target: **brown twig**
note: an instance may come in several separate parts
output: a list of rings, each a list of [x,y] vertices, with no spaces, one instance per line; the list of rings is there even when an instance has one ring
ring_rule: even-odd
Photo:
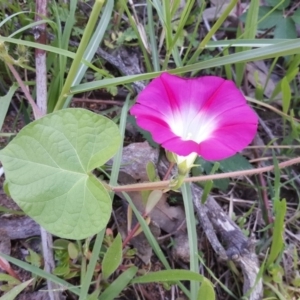
[[[267,186],[264,178],[262,173],[261,172],[258,176],[259,181],[262,188],[261,191],[257,191],[260,192],[263,200],[263,206],[264,204],[263,211],[265,212],[266,216],[266,223],[269,224],[273,223],[273,220],[271,216],[271,209],[269,203],[269,199],[267,191]],[[259,156],[256,148],[253,151],[255,158],[258,158]],[[261,167],[261,163],[259,162],[257,162],[257,166],[260,167]],[[272,236],[272,229],[270,229],[270,233]],[[258,139],[255,139],[255,144],[257,140]]]
[[[299,6],[300,6],[300,2],[298,2],[293,6],[286,12],[284,16],[287,17],[294,13]]]
[[[36,48],[35,53],[36,74],[37,104],[41,115],[34,117],[37,119],[44,115],[46,115],[47,111],[47,76],[46,51]],[[44,269],[47,273],[51,274],[55,267],[54,257],[53,252],[53,239],[51,234],[46,231],[43,227],[40,227],[44,262]],[[37,21],[41,20],[47,16],[47,0],[37,0],[36,3],[36,11],[35,20]],[[57,300],[61,299],[61,293],[59,290],[60,286],[47,279],[48,297],[49,295],[50,300]],[[47,44],[47,39],[46,24],[41,24],[36,27],[36,32],[39,32],[35,36],[36,42],[43,44]]]
[[[18,83],[26,98],[30,104],[33,110],[33,112],[35,119],[38,119],[42,117],[43,115],[43,114],[36,104],[28,90],[18,73],[14,66],[12,64],[8,63],[6,63],[8,67],[14,76]]]
[[[134,236],[136,232],[137,232],[140,227],[140,223],[137,223],[131,231],[130,229],[130,231],[124,240],[122,244],[122,248],[124,249],[125,247]],[[146,216],[144,213],[142,217],[145,218]]]

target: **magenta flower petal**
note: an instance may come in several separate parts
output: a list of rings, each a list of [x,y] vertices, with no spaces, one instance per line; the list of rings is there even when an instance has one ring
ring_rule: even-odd
[[[213,76],[208,76],[192,79],[185,79],[164,72],[160,77],[153,80],[139,95],[136,103],[130,110],[131,114],[136,116],[137,124],[142,128],[149,131],[156,142],[161,144],[164,148],[181,156],[187,156],[195,152],[208,160],[220,160],[231,156],[245,147],[252,141],[256,133],[258,120],[256,114],[248,105],[245,98],[232,81]]]

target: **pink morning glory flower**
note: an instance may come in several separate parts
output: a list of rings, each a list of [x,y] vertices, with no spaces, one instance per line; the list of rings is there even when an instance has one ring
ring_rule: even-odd
[[[138,95],[136,104],[131,108],[130,113],[135,116],[138,125],[151,133],[154,140],[167,150],[172,152],[183,158],[189,157],[192,162],[198,154],[207,160],[221,160],[230,157],[247,146],[253,139],[257,130],[258,119],[256,114],[247,103],[245,98],[232,81],[214,76],[207,76],[191,79],[187,79],[166,73],[164,73],[155,79]]]

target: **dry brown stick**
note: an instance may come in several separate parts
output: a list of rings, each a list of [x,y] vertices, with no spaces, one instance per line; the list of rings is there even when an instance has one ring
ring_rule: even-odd
[[[35,51],[36,77],[36,87],[37,91],[36,96],[36,103],[43,115],[46,115],[47,111],[47,54],[45,50],[40,49],[36,48]],[[54,257],[53,250],[53,239],[51,234],[49,233],[41,226],[40,228],[42,244],[44,263],[44,269],[47,273],[51,274],[55,267]],[[36,10],[35,21],[39,21],[47,17],[47,12],[48,0],[36,0]],[[49,278],[45,281],[47,282],[48,296],[51,300],[60,300],[62,295],[59,290],[60,286],[53,282]],[[40,24],[35,27],[36,31],[40,33],[34,36],[37,43],[43,44],[47,44],[47,40],[46,23]]]
[[[201,204],[201,199],[203,191],[201,188],[194,184],[192,184],[192,189],[193,201],[200,223],[216,253],[220,255],[220,258],[234,261],[242,270],[244,279],[243,294],[246,295],[252,290],[249,296],[249,300],[260,300],[262,297],[263,287],[261,278],[258,279],[259,267],[259,262],[255,250],[255,240],[252,238],[248,238],[243,234],[241,230],[224,212],[212,196],[208,196],[205,204]],[[223,249],[218,248],[216,233],[222,237],[222,241],[226,246],[226,256],[224,256]],[[207,223],[211,223],[214,230],[208,227]]]

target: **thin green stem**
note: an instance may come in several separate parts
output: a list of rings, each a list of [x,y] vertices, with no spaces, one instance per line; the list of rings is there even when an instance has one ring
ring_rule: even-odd
[[[190,183],[184,183],[181,188],[183,199],[186,217],[187,223],[186,221],[188,236],[190,252],[190,271],[197,273],[199,273],[198,258],[198,241],[197,237],[195,217],[193,204],[191,192]],[[196,300],[199,288],[199,282],[195,281],[191,281],[190,286],[190,290],[191,294],[190,299],[192,300]]]

